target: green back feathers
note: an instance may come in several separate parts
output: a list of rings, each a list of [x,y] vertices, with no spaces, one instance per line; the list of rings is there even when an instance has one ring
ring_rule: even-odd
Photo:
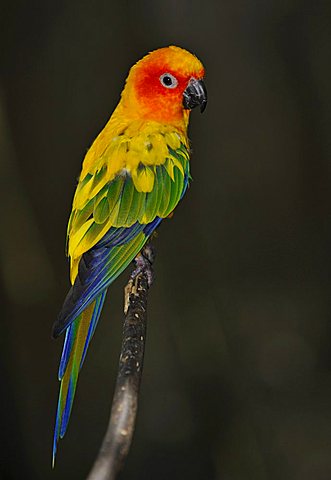
[[[111,180],[107,182],[107,165],[103,165],[93,175],[87,174],[78,186],[68,227],[69,247],[68,253],[72,257],[78,257],[94,246],[111,227],[129,227],[138,222],[144,224],[152,222],[156,216],[163,218],[167,217],[173,210],[179,201],[182,195],[189,168],[189,155],[187,149],[182,142],[178,148],[174,149],[167,145],[167,153],[162,164],[153,165],[139,164],[134,173],[128,169],[123,169]]]

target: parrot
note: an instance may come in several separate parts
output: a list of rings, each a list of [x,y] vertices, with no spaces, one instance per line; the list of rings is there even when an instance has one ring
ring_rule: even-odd
[[[199,106],[202,113],[207,105],[207,92],[204,82],[205,70],[203,64],[195,55],[180,47],[171,45],[150,52],[131,67],[118,104],[103,129],[95,139],[84,158],[73,201],[67,229],[67,255],[70,261],[70,288],[59,314],[53,326],[53,338],[65,333],[58,374],[60,385],[53,441],[52,462],[54,466],[59,439],[65,436],[71,412],[79,373],[98,322],[108,287],[140,253],[146,243],[163,219],[169,217],[186,192],[190,179],[190,148],[187,131],[191,109]]]

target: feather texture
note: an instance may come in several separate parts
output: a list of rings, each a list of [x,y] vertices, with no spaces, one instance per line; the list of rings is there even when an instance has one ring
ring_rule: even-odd
[[[65,346],[62,357],[61,362],[66,363],[66,368],[60,366],[61,382],[57,410],[53,444],[53,458],[52,463],[54,467],[58,439],[63,437],[66,431],[71,411],[77,383],[78,375],[84,352],[89,330],[90,323],[95,307],[96,302],[92,302],[89,306],[75,321],[70,327],[66,337]]]

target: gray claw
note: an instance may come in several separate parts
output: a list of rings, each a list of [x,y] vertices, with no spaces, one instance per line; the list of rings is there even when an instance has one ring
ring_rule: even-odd
[[[131,275],[131,279],[133,280],[142,272],[146,273],[149,288],[153,282],[154,276],[152,266],[154,259],[154,252],[152,247],[149,245],[142,250],[142,252],[137,255],[134,261],[136,265],[135,269]]]

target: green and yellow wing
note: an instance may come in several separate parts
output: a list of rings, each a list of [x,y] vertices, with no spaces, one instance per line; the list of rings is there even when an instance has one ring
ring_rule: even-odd
[[[129,228],[137,222],[143,225],[153,222],[156,217],[165,218],[173,211],[185,191],[189,176],[189,153],[184,139],[176,132],[168,135],[156,134],[147,136],[141,135],[137,138],[129,139],[123,135],[115,138],[97,162],[88,168],[84,165],[73,203],[73,207],[68,226],[68,254],[71,259],[71,279],[73,284],[76,277],[79,262],[82,255],[96,245],[112,227],[117,228]]]

